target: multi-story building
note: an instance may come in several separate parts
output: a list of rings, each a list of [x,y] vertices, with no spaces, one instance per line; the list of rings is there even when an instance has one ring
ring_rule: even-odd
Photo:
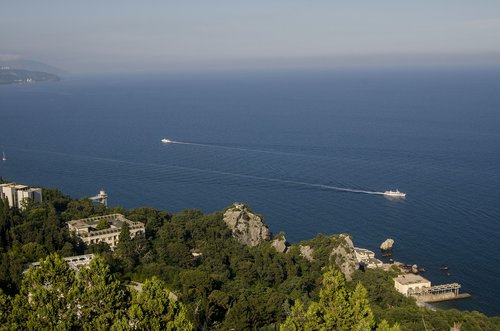
[[[363,248],[354,247],[354,252],[358,263],[363,266],[367,268],[373,268],[371,269],[380,268],[383,266],[383,262],[375,257],[375,253],[374,252],[367,249]]]
[[[25,185],[21,185],[13,183],[7,183],[5,184],[0,184],[0,198],[8,201],[9,206],[21,209],[23,209],[24,204],[29,200],[40,202],[42,201],[42,188],[32,188]]]
[[[413,292],[425,289],[431,288],[431,282],[423,277],[419,275],[411,274],[404,274],[394,278],[395,286],[396,290],[406,296],[408,296]]]
[[[144,223],[131,221],[127,219],[121,214],[112,214],[108,215],[93,217],[84,219],[74,220],[67,222],[70,232],[82,239],[83,242],[88,245],[103,242],[108,244],[113,249],[117,246],[122,226],[126,223],[129,228],[131,238],[145,233]]]

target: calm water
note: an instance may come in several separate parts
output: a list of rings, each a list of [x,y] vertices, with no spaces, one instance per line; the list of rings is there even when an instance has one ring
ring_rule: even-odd
[[[396,239],[395,259],[424,266],[433,283],[459,282],[474,298],[446,305],[500,316],[500,188],[500,71],[474,70],[449,71],[373,71],[204,73],[94,77],[71,77],[57,83],[8,86],[0,86],[0,146],[9,160],[0,164],[0,176],[22,183],[59,188],[75,197],[95,195],[101,187],[110,194],[110,204],[128,207],[151,206],[176,212],[185,208],[199,208],[207,212],[221,209],[236,201],[244,201],[264,217],[273,232],[285,231],[289,240],[295,242],[313,237],[318,233],[351,233],[357,245],[378,251],[379,244],[388,237]],[[384,196],[337,191],[327,186],[373,191],[398,188],[408,194],[407,200],[387,200]],[[160,144],[163,137],[190,144]],[[440,264],[448,264],[451,276],[439,272]]]

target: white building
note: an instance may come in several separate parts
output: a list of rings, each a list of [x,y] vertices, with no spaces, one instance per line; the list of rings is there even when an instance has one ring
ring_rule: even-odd
[[[0,184],[0,198],[8,201],[9,206],[17,208],[22,209],[25,202],[29,200],[40,202],[42,201],[42,188],[31,188],[25,185],[21,185],[13,183],[8,183],[6,184]]]
[[[396,290],[406,296],[410,296],[410,292],[417,290],[417,292],[422,289],[431,287],[431,281],[430,281],[419,275],[411,274],[404,274],[394,278],[395,286]]]
[[[77,271],[81,269],[82,267],[87,266],[91,263],[90,262],[94,259],[94,254],[85,254],[87,255],[82,255],[67,257],[63,257],[64,261],[68,263],[69,267]],[[33,267],[33,268],[37,268],[40,266],[40,262],[32,262],[34,263],[29,263],[25,265],[26,270],[23,272],[26,272],[28,268]]]
[[[126,223],[128,224],[131,238],[133,238],[138,235],[143,235],[145,231],[144,223],[140,222],[134,222],[127,219],[121,214],[109,214],[111,215],[98,216],[84,219],[74,220],[67,222],[70,232],[82,239],[83,242],[88,245],[103,242],[108,244],[113,249],[117,246],[122,226]],[[108,228],[98,230],[97,225],[103,221],[107,223]]]
[[[373,268],[371,269],[380,268],[383,266],[383,262],[375,257],[375,253],[374,252],[364,248],[354,247],[354,251],[358,264],[362,264],[368,268]]]

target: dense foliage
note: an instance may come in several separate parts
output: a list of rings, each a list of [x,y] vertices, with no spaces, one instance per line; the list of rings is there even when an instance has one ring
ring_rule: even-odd
[[[346,330],[357,325],[359,330],[391,330],[389,326],[399,323],[401,330],[448,330],[454,321],[462,323],[464,330],[500,330],[500,321],[475,312],[462,312],[454,310],[433,312],[416,306],[415,302],[394,291],[391,274],[378,270],[355,273],[353,281],[346,283],[332,267],[329,252],[338,240],[335,236],[320,236],[306,243],[315,249],[313,262],[303,259],[297,246],[293,246],[285,253],[279,253],[267,242],[253,248],[243,245],[234,239],[222,219],[222,212],[207,215],[197,210],[186,210],[175,215],[150,208],[127,210],[120,208],[107,209],[86,199],[74,200],[55,190],[44,190],[44,201],[40,203],[29,203],[24,210],[10,209],[4,201],[0,202],[0,324],[16,326],[27,325],[34,329],[51,327],[54,318],[63,320],[74,329],[93,328],[104,325],[120,330],[132,327],[138,329],[169,329],[174,321],[206,330],[279,330],[295,330],[289,325],[298,325],[297,329],[308,329],[307,323],[323,330]],[[121,212],[131,220],[145,222],[146,236],[131,239],[127,227],[123,228],[117,248],[112,252],[106,244],[85,246],[81,241],[69,234],[64,221],[112,213]],[[94,262],[92,272],[82,270],[78,275],[66,267],[52,253],[67,256],[96,252],[101,258]],[[22,274],[25,264],[48,257],[43,267]],[[142,292],[135,292],[125,285],[134,282],[143,283]],[[49,277],[54,277],[50,289],[38,286]],[[168,300],[167,286],[176,295],[177,301]],[[42,300],[39,305],[32,305],[29,300]],[[301,320],[293,322],[298,316],[307,316]],[[99,305],[90,305],[98,299]],[[337,318],[342,311],[343,320]],[[313,323],[307,319],[314,316]]]
[[[344,275],[333,267],[329,267],[328,271],[323,276],[322,287],[320,293],[320,297],[318,302],[312,302],[306,310],[300,299],[296,301],[291,313],[286,320],[281,326],[282,331],[314,330],[361,331],[368,331],[372,330],[383,331],[399,331],[399,326],[396,324],[391,328],[384,319],[377,328],[375,319],[368,302],[367,293],[362,283],[358,283],[352,292],[347,291]]]
[[[181,303],[169,297],[169,292],[161,281],[155,278],[146,281],[139,291],[123,286],[110,272],[109,266],[99,257],[94,258],[88,267],[82,268],[79,272],[72,270],[64,260],[56,254],[50,254],[38,268],[31,268],[24,274],[20,292],[11,300],[0,292],[0,302],[6,302],[1,308],[2,329],[13,330],[125,330],[192,330],[193,326],[186,316],[186,310]]]

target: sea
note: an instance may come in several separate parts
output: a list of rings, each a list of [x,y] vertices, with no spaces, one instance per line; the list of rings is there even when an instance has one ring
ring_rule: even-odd
[[[58,82],[0,86],[0,149],[8,159],[0,162],[0,176],[16,183],[57,188],[75,198],[96,195],[102,188],[109,194],[109,205],[130,208],[148,206],[175,212],[194,207],[208,213],[223,209],[235,202],[244,202],[263,217],[273,233],[285,232],[288,242],[296,243],[323,234],[349,233],[356,246],[372,249],[380,257],[379,245],[387,238],[394,239],[393,259],[425,268],[424,275],[434,284],[457,283],[473,298],[440,304],[434,307],[480,311],[491,316],[500,314],[500,69],[496,68],[451,68],[315,69],[201,71],[67,76]],[[396,188],[407,194],[406,199],[389,199],[379,193]],[[162,137],[174,140],[172,144],[161,144]],[[440,271],[442,265],[448,266],[448,272]]]

